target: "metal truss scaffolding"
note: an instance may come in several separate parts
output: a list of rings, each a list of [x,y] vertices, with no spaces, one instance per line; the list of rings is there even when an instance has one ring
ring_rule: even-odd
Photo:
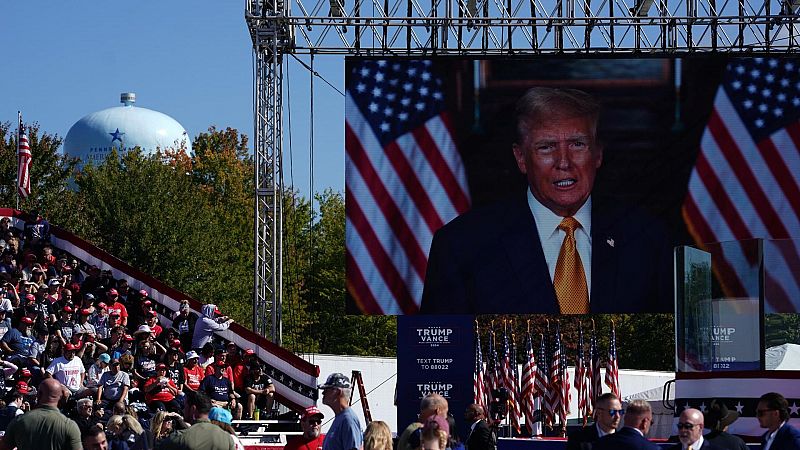
[[[275,3],[262,0],[247,0],[245,17],[252,37],[255,60],[255,151],[257,188],[256,199],[256,266],[254,310],[254,324],[259,332],[280,341],[281,255],[281,95],[281,60],[285,54],[338,54],[384,57],[485,56],[527,56],[553,54],[593,55],[604,54],[665,56],[705,53],[754,54],[795,52],[798,48],[799,0],[398,0],[279,0]]]

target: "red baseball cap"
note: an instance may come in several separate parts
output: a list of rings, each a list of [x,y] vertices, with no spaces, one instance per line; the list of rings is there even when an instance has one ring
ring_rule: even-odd
[[[107,309],[107,305],[104,302],[100,302],[97,306],[98,308],[103,309]]]
[[[30,318],[26,316],[24,316],[20,319],[21,323],[22,323],[30,325],[33,324],[33,320]]]
[[[62,310],[63,312],[67,312],[72,313],[73,311],[73,310],[70,306],[66,305]]]
[[[178,339],[173,339],[171,343],[171,347],[176,348],[180,348],[181,346],[181,341]]]
[[[113,288],[108,291],[108,293],[111,295],[118,295],[118,293],[116,289]]]
[[[127,335],[127,333],[124,337],[124,341],[128,341],[131,342],[135,340],[131,335]]]
[[[152,302],[149,300],[147,300],[143,302],[143,305],[147,306],[152,305]]]
[[[30,370],[23,368],[20,375],[23,377],[31,377],[32,375],[32,373],[30,371]]]
[[[310,406],[305,409],[301,417],[301,420],[307,419],[307,418],[315,416],[319,416],[322,420],[324,418],[324,414],[315,406]]]
[[[26,300],[30,302],[35,302],[36,298],[33,294],[27,294],[25,297]]]
[[[80,347],[79,345],[75,345],[71,343],[67,343],[66,345],[65,343],[64,350],[67,351],[75,351]]]
[[[250,348],[249,348],[245,350],[244,354],[247,355],[254,355],[255,353],[254,349]]]
[[[28,384],[24,381],[20,381],[16,383],[16,389],[19,393],[24,395],[29,393],[30,392],[30,388]]]
[[[80,312],[81,315],[91,315],[91,311],[88,309],[81,309]]]
[[[160,370],[165,369],[167,368],[166,364],[162,363],[158,363],[156,367],[156,370]]]
[[[139,294],[144,297],[148,297],[149,295],[147,291],[143,289],[139,291]]]

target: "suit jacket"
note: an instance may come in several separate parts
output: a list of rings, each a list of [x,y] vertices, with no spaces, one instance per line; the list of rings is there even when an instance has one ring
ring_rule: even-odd
[[[494,450],[495,444],[491,431],[485,420],[480,420],[470,434],[466,442],[466,446],[467,450]]]
[[[651,442],[641,435],[636,429],[629,427],[624,427],[612,434],[607,435],[599,439],[593,446],[593,450],[660,450],[659,446]]]
[[[420,312],[433,314],[560,313],[559,308],[534,219],[527,201],[527,195],[520,195],[489,206],[472,210],[458,217],[437,231],[432,241]],[[659,222],[634,209],[616,206],[614,211],[600,211],[593,205],[591,230],[592,238],[592,275],[590,313],[622,313],[671,312],[673,308],[673,260],[671,243]]]
[[[777,433],[771,445],[770,450],[800,450],[800,431],[792,426],[788,422],[778,429]],[[762,435],[761,443],[763,449],[766,442],[768,432]]]
[[[592,424],[592,425],[581,428],[569,434],[567,443],[566,450],[592,450],[594,443],[600,439],[596,424]]]
[[[698,449],[694,449],[697,450],[735,450],[736,448],[729,449],[726,447],[721,447],[710,441],[704,437],[703,445]],[[682,450],[683,448],[682,443],[678,443],[668,448],[668,450]]]
[[[722,431],[714,430],[708,434],[704,435],[704,439],[723,449],[730,450],[748,450],[746,443],[738,436]]]

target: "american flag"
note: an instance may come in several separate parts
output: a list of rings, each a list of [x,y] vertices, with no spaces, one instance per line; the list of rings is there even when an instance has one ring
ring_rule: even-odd
[[[713,109],[701,141],[701,147],[689,184],[688,193],[683,206],[683,213],[689,230],[698,244],[756,238],[773,239],[800,239],[800,121],[800,61],[795,57],[770,57],[766,58],[736,58],[729,61],[715,99]],[[800,250],[800,241],[768,241],[764,242],[765,288],[765,313],[800,312]],[[758,297],[759,285],[737,277],[736,272],[757,270],[761,261],[738,245],[725,246],[712,262],[727,295],[731,297]]]
[[[465,173],[453,136],[451,120],[445,109],[443,80],[432,61],[397,61],[348,59],[345,138],[346,156],[346,281],[348,291],[363,312],[371,314],[408,314],[417,312],[421,299],[429,249],[434,232],[444,224],[468,209],[470,204]]]
[[[509,345],[509,341],[505,323],[504,322],[503,339],[503,363],[502,367],[503,385],[508,391],[508,414],[512,426],[519,434],[520,428],[520,416],[517,401],[518,396],[517,377],[515,376],[516,370],[516,354],[512,354],[513,347]]]
[[[550,379],[550,383],[545,397],[546,411],[549,424],[555,424],[557,417],[561,418],[562,404],[562,377],[561,362],[562,364],[561,351],[560,325],[557,325],[554,337],[554,342],[552,347],[553,351],[549,373]]]
[[[538,356],[538,363],[536,367],[535,377],[534,379],[536,395],[544,407],[544,412],[539,414],[548,425],[552,425],[552,411],[549,411],[547,400],[547,392],[548,394],[550,384],[547,360],[547,352],[545,336],[540,333],[540,342]]]
[[[570,393],[571,386],[568,371],[567,353],[565,350],[564,342],[560,335],[560,328],[557,326],[558,339],[561,343],[560,354],[561,361],[560,366],[562,372],[561,377],[561,390],[562,407],[560,412],[561,416],[561,423],[566,425],[567,417],[571,412],[570,408],[571,398],[571,391]],[[566,426],[563,431],[566,432]]]
[[[476,328],[475,339],[475,362],[474,385],[474,390],[473,403],[477,404],[485,408],[486,406],[486,395],[484,381],[484,370],[483,357],[480,342],[480,336]]]
[[[589,402],[588,395],[587,368],[585,364],[584,341],[582,326],[579,326],[578,344],[575,370],[574,377],[574,385],[578,394],[578,414],[582,418],[583,426],[586,426],[590,413],[591,406]]]
[[[537,436],[542,434],[540,415],[535,412],[541,408],[541,395],[543,391],[538,391],[536,383],[538,368],[537,370],[536,356],[530,332],[528,332],[526,339],[526,359],[523,368],[521,388],[521,409],[525,417],[527,430],[531,436]]]
[[[606,367],[605,380],[605,384],[610,388],[611,392],[619,398],[621,398],[619,379],[617,352],[616,345],[616,338],[615,327],[612,325],[608,354],[608,359]]]
[[[487,353],[488,351],[488,358],[485,369],[487,373],[485,377],[487,390],[487,399],[490,404],[494,399],[494,391],[502,387],[502,381],[499,376],[498,370],[498,359],[495,345],[496,345],[494,329],[491,329],[489,335],[489,339]]]
[[[19,121],[18,136],[18,161],[17,184],[18,195],[23,198],[27,198],[30,194],[31,190],[30,183],[30,172],[32,156],[27,134],[23,125],[21,113],[18,114]]]
[[[598,349],[596,332],[593,325],[590,339],[589,352],[589,361],[587,377],[588,383],[588,394],[590,401],[590,414],[594,411],[597,398],[602,394],[601,371],[599,352]]]

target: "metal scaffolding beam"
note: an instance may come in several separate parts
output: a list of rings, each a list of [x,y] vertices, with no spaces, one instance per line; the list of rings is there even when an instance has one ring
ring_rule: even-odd
[[[799,0],[381,0],[274,0],[247,0],[245,16],[252,38],[255,61],[254,92],[256,188],[256,253],[254,309],[254,329],[280,343],[280,315],[282,291],[281,264],[281,195],[283,188],[281,169],[282,56],[289,54],[434,57],[439,56],[522,56],[556,54],[592,55],[603,54],[663,56],[705,53],[752,54],[795,52],[798,48]]]

